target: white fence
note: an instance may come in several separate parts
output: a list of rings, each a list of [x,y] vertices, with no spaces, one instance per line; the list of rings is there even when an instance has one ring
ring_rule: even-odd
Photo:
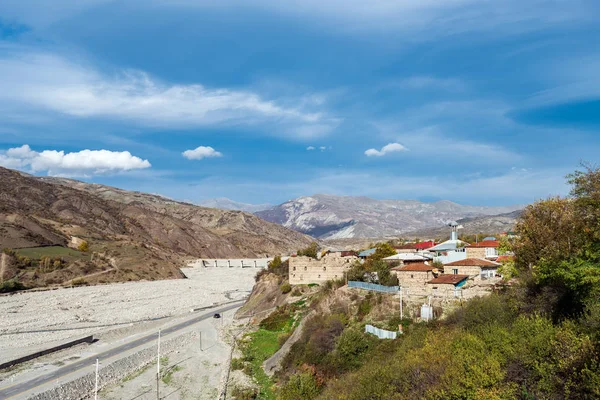
[[[379,328],[377,328],[371,325],[366,325],[365,327],[365,331],[366,333],[370,333],[376,335],[378,338],[383,339],[396,339],[398,334],[397,332],[384,330]]]

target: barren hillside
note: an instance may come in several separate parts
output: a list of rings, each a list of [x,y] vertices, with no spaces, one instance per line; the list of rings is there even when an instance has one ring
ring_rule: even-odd
[[[226,211],[195,206],[156,196],[64,179],[34,177],[4,168],[0,169],[0,248],[17,248],[56,244],[64,247],[73,235],[90,243],[90,251],[66,263],[61,268],[43,273],[34,259],[31,265],[19,258],[19,254],[14,254],[8,264],[16,267],[18,277],[25,283],[34,286],[45,285],[44,280],[54,283],[61,283],[82,275],[91,275],[103,272],[101,279],[105,281],[170,278],[179,277],[178,265],[186,258],[256,257],[290,252],[307,245],[312,240],[306,236],[240,211]],[[92,260],[92,253],[97,253],[102,256]],[[13,277],[4,275],[4,281]],[[92,276],[89,282],[97,282]]]

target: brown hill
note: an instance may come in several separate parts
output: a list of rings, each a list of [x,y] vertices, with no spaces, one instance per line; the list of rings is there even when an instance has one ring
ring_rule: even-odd
[[[82,275],[89,276],[89,282],[169,278],[180,277],[178,268],[186,258],[219,258],[256,257],[291,252],[310,243],[311,238],[243,212],[212,209],[175,201],[159,196],[127,191],[95,184],[89,184],[68,179],[35,177],[0,167],[0,248],[17,248],[49,245],[53,244],[64,246],[75,236],[89,242],[90,251],[77,257],[71,254],[62,267],[41,269],[38,259],[23,260],[19,250],[3,264],[18,265],[17,278],[27,285],[34,286],[65,282]],[[49,258],[61,253],[54,249],[48,252]],[[14,278],[3,273],[0,279]]]

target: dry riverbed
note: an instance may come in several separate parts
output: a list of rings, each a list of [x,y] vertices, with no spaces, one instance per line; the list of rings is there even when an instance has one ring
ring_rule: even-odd
[[[258,270],[253,268],[196,268],[182,268],[188,279],[125,283],[38,292],[23,293],[0,297],[0,359],[4,360],[20,356],[67,341],[93,334],[104,340],[111,340],[145,330],[171,317],[188,314],[192,309],[243,299],[248,296],[254,284],[254,277]]]

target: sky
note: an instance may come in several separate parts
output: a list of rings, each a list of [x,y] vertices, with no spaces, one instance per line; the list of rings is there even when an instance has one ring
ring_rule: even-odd
[[[600,2],[593,0],[370,0],[287,1],[121,0],[3,0],[0,4],[0,165],[38,175],[63,176],[195,202],[220,196],[247,203],[280,203],[295,197],[321,193],[391,199],[448,200],[475,205],[524,204],[553,195],[569,194],[565,176],[585,162],[597,162],[600,146]]]

